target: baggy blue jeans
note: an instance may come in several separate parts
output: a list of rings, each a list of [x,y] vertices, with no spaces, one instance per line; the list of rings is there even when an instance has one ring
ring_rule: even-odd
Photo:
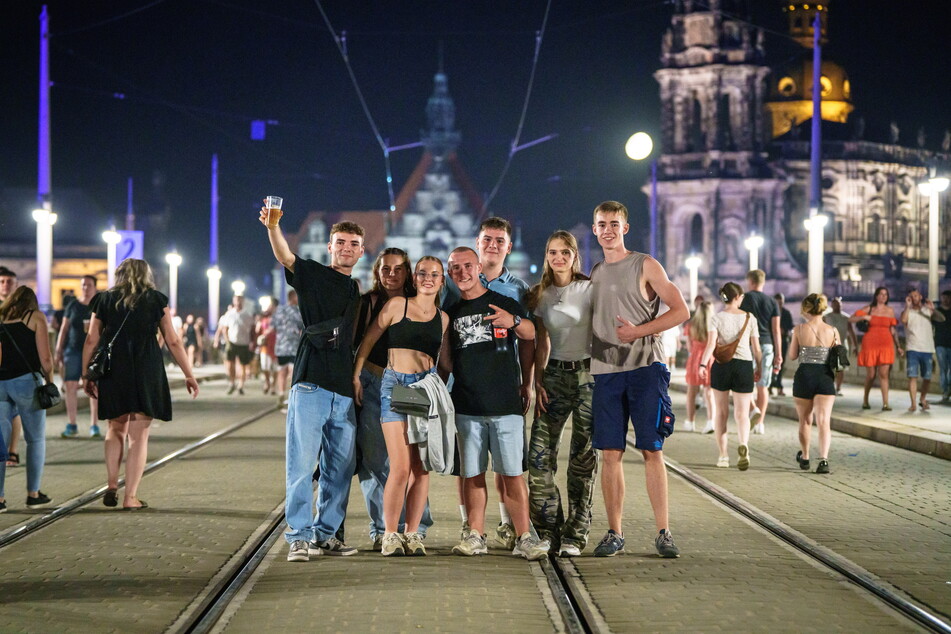
[[[36,383],[30,373],[12,379],[0,381],[0,435],[5,445],[12,431],[12,419],[18,413],[21,417],[24,439],[27,447],[26,456],[27,491],[39,491],[45,460],[45,437],[46,411],[42,409],[32,410],[32,401]],[[5,497],[5,483],[6,461],[0,462],[0,498]],[[45,380],[38,375],[39,381]]]
[[[351,483],[355,467],[355,447],[356,425],[353,399],[327,390],[311,383],[300,382],[291,387],[286,424],[286,516],[288,527],[285,537],[288,543],[298,540],[323,541],[334,536],[345,518]],[[315,515],[312,476],[318,458],[321,474],[317,497],[317,511]]]
[[[938,370],[942,394],[947,395],[951,389],[951,347],[936,346],[936,354],[938,362]]]

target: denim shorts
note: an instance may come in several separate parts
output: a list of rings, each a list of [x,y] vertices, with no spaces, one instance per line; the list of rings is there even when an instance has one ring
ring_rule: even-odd
[[[908,378],[920,378],[924,380],[930,380],[932,376],[932,370],[933,364],[932,353],[909,350],[906,353],[906,372]]]
[[[664,439],[672,433],[675,419],[669,394],[670,374],[665,364],[656,362],[651,365],[624,372],[594,375],[595,382],[592,406],[593,411],[592,444],[595,449],[625,450],[628,420],[632,422],[635,433],[635,447],[640,450],[657,451],[663,449]]]
[[[521,476],[525,469],[523,463],[525,447],[524,418],[520,415],[475,416],[456,413],[455,418],[457,437],[461,452],[461,476],[467,478],[475,477],[487,471],[489,454],[491,453],[493,471],[504,476]]]
[[[417,373],[400,373],[388,368],[384,370],[381,382],[380,393],[381,408],[380,409],[380,423],[393,422],[406,422],[406,415],[402,414],[391,409],[392,390],[396,384],[406,386],[418,382],[429,374],[435,371],[435,368],[425,371]]]
[[[82,350],[74,351],[66,349],[63,356],[64,362],[64,381],[79,381],[82,375]]]

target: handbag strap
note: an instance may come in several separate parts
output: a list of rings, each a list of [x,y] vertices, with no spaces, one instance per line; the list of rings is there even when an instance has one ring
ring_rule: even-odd
[[[125,324],[131,314],[132,310],[128,309],[126,314],[123,320],[120,325],[120,326],[114,334],[112,338],[107,345],[111,350],[111,348]]]
[[[40,373],[36,370],[35,370],[27,357],[18,346],[14,337],[10,335],[6,327],[7,326],[0,321],[0,327],[14,346],[19,355],[27,366],[30,371],[35,383],[40,386],[39,382],[36,378],[36,374]],[[44,379],[46,378],[44,374]]]

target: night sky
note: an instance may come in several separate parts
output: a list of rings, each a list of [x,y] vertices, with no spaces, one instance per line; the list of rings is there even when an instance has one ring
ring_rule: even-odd
[[[54,239],[69,242],[94,241],[112,219],[121,226],[128,178],[134,178],[137,211],[163,203],[173,210],[169,242],[184,255],[180,305],[197,308],[204,306],[211,154],[220,155],[220,259],[226,281],[241,276],[262,289],[273,259],[255,214],[265,194],[285,196],[285,230],[295,230],[309,210],[385,209],[388,205],[383,156],[316,2],[305,0],[155,0],[76,2],[50,1],[54,208],[58,190],[82,189],[94,205],[89,217],[60,216]],[[659,132],[659,97],[652,73],[658,68],[661,37],[673,10],[671,3],[650,0],[566,2],[552,1],[520,143],[555,133],[558,138],[516,154],[490,210],[522,224],[527,249],[538,261],[550,230],[589,222],[591,208],[604,199],[621,199],[635,212],[635,226],[627,246],[644,249],[646,200],[640,189],[648,177],[648,165],[630,162],[622,147],[633,131]],[[327,1],[322,5],[337,34],[346,31],[350,63],[380,133],[391,146],[418,141],[441,50],[463,140],[458,153],[478,188],[488,193],[498,181],[518,125],[530,75],[537,31],[543,26],[546,1]],[[951,120],[947,31],[951,10],[943,0],[898,3],[884,0],[832,0],[828,56],[843,65],[851,77],[855,107],[871,131],[898,122],[902,144],[913,145],[919,127],[924,125],[928,147],[936,148]],[[39,1],[4,2],[0,107],[0,188],[36,190]],[[779,1],[751,0],[750,21],[767,29],[767,60],[775,66],[794,54]],[[31,211],[7,195],[0,203],[0,240],[33,240]],[[419,148],[392,154],[394,183],[397,193],[422,154]],[[271,120],[265,141],[250,140],[250,121]],[[152,185],[156,173],[163,177],[162,198]]]

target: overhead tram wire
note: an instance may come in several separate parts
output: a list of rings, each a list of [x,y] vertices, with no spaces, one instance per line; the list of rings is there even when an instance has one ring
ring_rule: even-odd
[[[551,6],[551,0],[548,0],[540,29],[536,34],[535,48],[530,76],[516,134],[510,146],[509,153],[499,178],[488,197],[484,200],[477,221],[481,221],[485,216],[491,202],[499,191],[514,156],[520,150],[519,141],[522,133],[534,82],[541,47],[544,37]],[[532,142],[524,147],[536,144]]]
[[[314,0],[327,28],[332,36],[335,44],[340,53],[364,113],[375,137],[384,155],[386,175],[386,181],[389,199],[389,211],[392,212],[396,210],[390,157],[391,149],[384,140],[369,109],[352,67],[350,63],[346,48],[346,31],[342,31],[342,36],[338,36],[321,4],[321,0]]]
[[[154,0],[154,1],[141,7],[136,8],[119,15],[89,25],[66,31],[54,31],[49,35],[52,38],[70,35],[94,29],[123,19],[130,16],[154,7],[165,2],[167,0]]]

